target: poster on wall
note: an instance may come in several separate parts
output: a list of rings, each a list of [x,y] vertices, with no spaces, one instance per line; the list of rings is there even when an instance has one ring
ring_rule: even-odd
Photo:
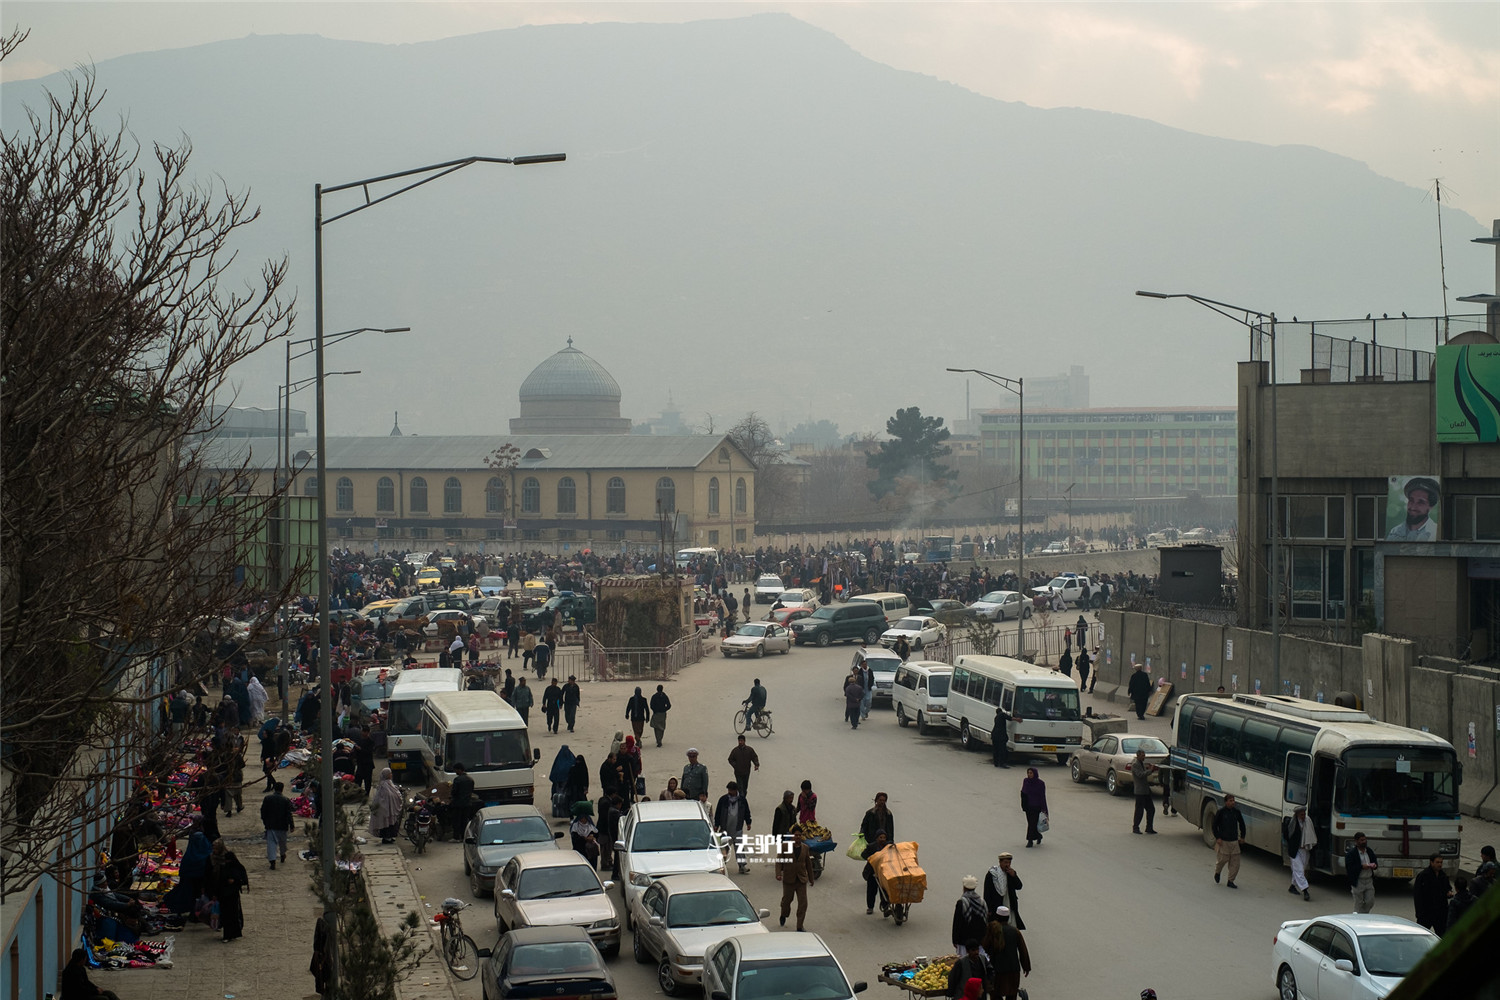
[[[1410,541],[1430,542],[1438,540],[1441,503],[1441,485],[1438,477],[1417,475],[1413,476],[1390,476],[1388,480],[1386,523],[1390,527],[1385,538],[1389,541]]]
[[[1439,443],[1494,443],[1500,440],[1500,346],[1489,344],[1448,344],[1438,346],[1435,361],[1436,417],[1436,436]]]

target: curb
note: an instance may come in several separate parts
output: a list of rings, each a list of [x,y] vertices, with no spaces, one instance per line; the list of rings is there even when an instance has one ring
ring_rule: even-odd
[[[440,941],[431,919],[432,915],[417,888],[403,855],[397,846],[366,843],[362,848],[365,882],[372,908],[383,934],[394,934],[408,913],[416,913],[421,917],[431,949],[409,976],[397,983],[396,995],[401,1000],[459,1000],[459,996],[439,950]]]

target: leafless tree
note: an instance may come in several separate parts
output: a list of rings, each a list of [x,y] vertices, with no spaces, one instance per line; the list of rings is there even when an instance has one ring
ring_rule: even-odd
[[[755,516],[758,523],[773,523],[784,514],[792,499],[792,486],[790,472],[782,460],[782,450],[764,419],[752,410],[729,430],[728,436],[755,466]]]
[[[199,644],[209,620],[236,606],[277,607],[275,552],[255,543],[280,497],[248,495],[249,469],[208,474],[192,436],[216,431],[232,366],[288,333],[293,307],[281,296],[286,260],[265,263],[256,278],[227,289],[235,235],[259,216],[243,193],[197,186],[190,178],[188,141],[142,149],[122,122],[110,129],[97,124],[104,95],[87,69],[4,132],[0,176],[0,451],[4,474],[0,506],[0,668],[3,672],[3,893],[26,887],[43,869],[88,870],[93,851],[135,775],[164,765],[171,751],[158,715],[162,693],[182,681],[185,663],[205,670],[214,662]]]

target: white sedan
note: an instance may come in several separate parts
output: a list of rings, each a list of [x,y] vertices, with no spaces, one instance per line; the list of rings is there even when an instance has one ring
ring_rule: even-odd
[[[1273,941],[1273,966],[1276,986],[1280,1000],[1314,1000],[1336,998],[1343,1000],[1382,1000],[1440,939],[1431,931],[1405,918],[1373,914],[1336,914],[1282,923]]]
[[[439,634],[442,623],[447,623],[452,628],[456,629],[460,623],[466,620],[472,625],[478,625],[484,622],[484,616],[470,613],[455,609],[441,609],[430,613],[421,629],[426,636],[435,636]]]
[[[985,594],[969,606],[977,616],[993,621],[1003,621],[1009,618],[1017,618],[1023,615],[1028,618],[1032,616],[1032,602],[1025,600],[1019,592],[1009,591],[994,591]]]
[[[920,650],[935,643],[943,641],[947,635],[947,628],[934,618],[913,616],[898,620],[892,627],[883,633],[880,640],[882,645],[888,648],[893,648],[898,638],[904,636],[912,650]]]
[[[734,634],[722,640],[720,644],[721,653],[726,658],[736,655],[762,657],[769,652],[789,653],[792,642],[790,631],[783,626],[770,622],[757,622],[740,626]]]

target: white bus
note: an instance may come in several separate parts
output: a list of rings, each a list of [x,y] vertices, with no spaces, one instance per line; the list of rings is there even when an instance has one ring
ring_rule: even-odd
[[[711,547],[699,547],[695,548],[685,548],[676,552],[676,564],[679,569],[685,569],[691,562],[710,558],[717,561],[719,557],[718,549]]]
[[[945,719],[948,728],[958,731],[962,745],[970,749],[978,743],[993,743],[997,709],[1002,709],[1009,720],[1003,737],[1010,754],[1026,757],[1052,755],[1061,766],[1082,745],[1083,733],[1077,684],[1071,677],[1009,657],[986,655],[963,655],[956,659],[950,680]]]
[[[388,765],[398,783],[425,783],[426,770],[422,754],[423,744],[420,734],[421,711],[427,695],[436,692],[456,692],[463,688],[464,681],[461,669],[445,668],[414,668],[401,671],[384,704],[386,719]]]
[[[1206,844],[1213,846],[1212,823],[1227,794],[1233,794],[1245,821],[1247,843],[1287,859],[1281,843],[1281,822],[1304,804],[1319,836],[1310,864],[1317,871],[1343,876],[1343,857],[1357,833],[1364,832],[1379,861],[1377,877],[1412,878],[1435,853],[1454,863],[1459,857],[1461,821],[1457,800],[1461,771],[1451,744],[1432,734],[1375,721],[1364,712],[1291,697],[1239,694],[1229,698],[1212,695],[1188,695],[1179,700],[1174,722],[1176,735],[1169,762],[1173,803],[1189,821],[1201,826]]]
[[[474,796],[480,806],[533,803],[535,783],[533,767],[541,752],[530,747],[527,725],[513,707],[492,690],[430,693],[420,713],[424,763],[436,782],[452,782],[456,776],[455,765],[461,763],[475,784]]]

